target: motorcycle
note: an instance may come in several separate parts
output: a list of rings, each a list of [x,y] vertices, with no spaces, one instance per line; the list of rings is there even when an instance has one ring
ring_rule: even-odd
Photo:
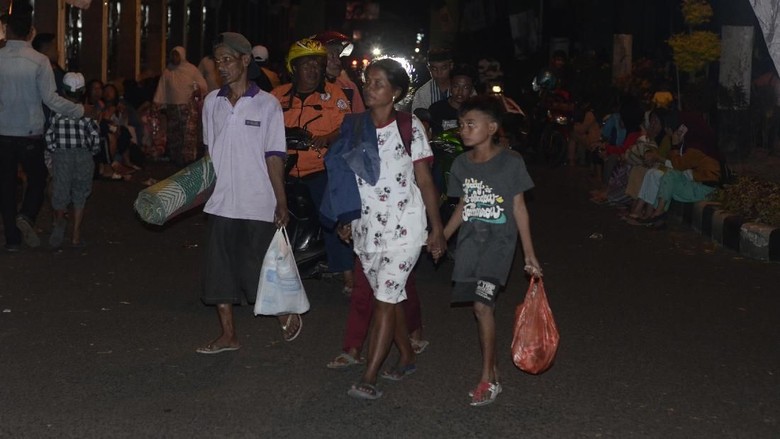
[[[539,145],[539,152],[543,161],[551,166],[557,166],[565,163],[569,140],[571,133],[571,118],[565,111],[548,109]]]
[[[308,188],[301,180],[287,178],[285,184],[285,189],[290,217],[287,227],[288,234],[300,275],[303,279],[320,277],[323,273],[323,264],[326,260],[326,254],[322,228],[319,222],[319,212],[317,207],[314,203]],[[304,151],[310,149],[311,139],[311,134],[303,128],[286,128],[286,141],[288,150]],[[288,154],[285,164],[285,175],[288,176],[295,167],[298,159],[298,154]]]
[[[569,92],[561,88],[554,86],[557,82],[550,72],[545,71],[533,79],[532,89],[539,94],[539,99],[533,114],[533,122],[534,134],[530,143],[534,154],[538,160],[554,167],[565,163],[573,122],[572,117],[573,106]]]

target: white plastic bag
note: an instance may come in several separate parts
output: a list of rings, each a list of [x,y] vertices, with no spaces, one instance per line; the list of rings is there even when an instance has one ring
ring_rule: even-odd
[[[281,228],[276,231],[264,258],[258,285],[256,301],[254,307],[254,315],[269,315],[302,314],[309,310],[310,305],[301,281],[292,249],[285,228]]]

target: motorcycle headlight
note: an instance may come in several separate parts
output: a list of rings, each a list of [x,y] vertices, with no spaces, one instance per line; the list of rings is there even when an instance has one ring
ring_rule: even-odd
[[[569,119],[567,116],[561,115],[557,115],[555,118],[555,123],[561,125],[567,125],[569,121]]]

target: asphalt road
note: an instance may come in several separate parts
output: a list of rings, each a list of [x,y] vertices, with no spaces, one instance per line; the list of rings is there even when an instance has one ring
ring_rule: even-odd
[[[780,438],[780,270],[777,265],[748,260],[731,251],[721,249],[679,225],[656,232],[623,224],[612,210],[587,203],[587,182],[582,169],[531,170],[537,186],[530,202],[534,242],[544,268],[548,295],[561,333],[561,344],[554,368],[536,377],[513,368],[509,354],[513,314],[528,285],[518,265],[497,305],[498,341],[504,391],[492,406],[470,408],[466,392],[478,382],[480,355],[471,310],[449,306],[451,262],[435,267],[424,257],[418,268],[426,337],[432,344],[418,359],[418,372],[399,383],[380,383],[386,396],[375,402],[353,400],[345,392],[362,372],[357,368],[333,372],[323,366],[339,352],[348,304],[335,280],[305,281],[312,306],[299,339],[285,344],[274,318],[253,317],[250,306],[235,310],[242,349],[214,356],[197,355],[193,349],[217,335],[215,310],[198,301],[204,216],[195,212],[162,229],[144,226],[134,216],[131,206],[140,183],[96,182],[85,225],[86,249],[55,252],[42,248],[0,257],[0,437],[153,438],[333,437],[338,438],[520,437],[535,438]],[[149,172],[160,179],[171,170],[154,164]],[[44,212],[39,223],[46,241],[50,223]]]

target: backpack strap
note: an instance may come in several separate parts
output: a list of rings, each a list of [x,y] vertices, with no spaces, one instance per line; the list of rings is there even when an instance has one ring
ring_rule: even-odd
[[[396,114],[396,119],[402,140],[406,151],[409,156],[411,156],[412,130],[412,114],[404,111],[398,111]]]

